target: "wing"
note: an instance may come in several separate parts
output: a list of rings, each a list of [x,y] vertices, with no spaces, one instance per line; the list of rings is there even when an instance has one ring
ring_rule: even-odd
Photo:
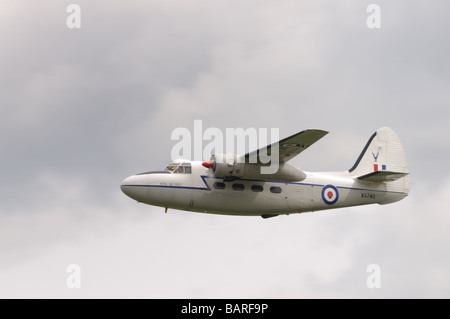
[[[329,133],[326,131],[315,129],[309,129],[298,133],[291,136],[283,139],[278,142],[259,149],[248,153],[244,155],[245,162],[255,163],[259,163],[260,153],[263,152],[269,156],[270,156],[272,152],[272,148],[278,147],[279,157],[279,163],[283,163],[288,161],[302,152],[327,134]]]

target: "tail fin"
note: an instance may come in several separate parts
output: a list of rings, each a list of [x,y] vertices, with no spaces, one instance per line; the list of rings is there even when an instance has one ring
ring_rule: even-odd
[[[351,175],[363,182],[388,182],[389,189],[408,194],[410,189],[409,172],[403,147],[396,133],[390,128],[384,127],[379,129],[372,135],[353,166],[349,171]]]

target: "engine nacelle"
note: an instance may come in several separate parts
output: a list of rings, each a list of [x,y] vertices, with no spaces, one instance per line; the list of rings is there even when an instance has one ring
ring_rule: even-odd
[[[238,163],[237,156],[236,154],[226,153],[221,153],[211,156],[211,161],[213,161],[213,167],[212,167],[215,177],[231,177],[242,178],[244,175],[245,163]]]
[[[247,163],[238,161],[238,155],[229,153],[221,153],[212,155],[211,160],[203,163],[203,166],[212,169],[216,177],[222,177],[226,181],[228,181],[242,178],[249,179],[269,180],[280,181],[300,181],[306,179],[306,174],[302,171],[286,163],[280,163],[277,172],[272,174],[265,174],[261,173],[261,168],[265,166],[269,166],[269,164],[265,165],[252,163]]]

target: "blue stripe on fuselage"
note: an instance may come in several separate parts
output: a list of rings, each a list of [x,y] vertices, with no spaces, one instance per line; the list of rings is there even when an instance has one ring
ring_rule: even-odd
[[[202,180],[206,187],[183,186],[169,185],[122,185],[122,187],[149,187],[172,188],[181,189],[202,190],[206,190],[210,191],[211,189],[204,179],[209,178],[219,179],[223,180],[225,178],[201,175]],[[238,179],[237,181],[263,182],[268,183],[295,184],[293,185],[310,186],[323,187],[326,185],[320,184],[303,183],[295,182],[274,181],[268,180],[244,179]],[[399,192],[382,190],[370,189],[359,188],[340,186],[335,187],[339,189],[344,189],[360,191],[365,191],[380,192],[389,193],[406,194],[403,192]]]

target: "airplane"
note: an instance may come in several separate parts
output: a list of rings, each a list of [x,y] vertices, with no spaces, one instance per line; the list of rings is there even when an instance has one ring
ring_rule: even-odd
[[[398,136],[391,128],[383,127],[372,134],[353,166],[346,171],[334,172],[309,172],[300,170],[287,162],[329,133],[318,129],[305,130],[243,156],[228,153],[224,154],[213,154],[210,161],[179,160],[169,164],[163,171],[153,171],[132,175],[122,181],[121,188],[123,193],[140,203],[163,207],[167,213],[168,208],[187,211],[215,214],[247,216],[260,216],[264,218],[370,204],[378,204],[382,205],[396,202],[405,198],[410,190],[410,178],[404,150]],[[273,148],[277,146],[279,163],[278,170],[271,174],[261,174],[261,168],[268,165],[254,159],[263,151],[270,155]]]

